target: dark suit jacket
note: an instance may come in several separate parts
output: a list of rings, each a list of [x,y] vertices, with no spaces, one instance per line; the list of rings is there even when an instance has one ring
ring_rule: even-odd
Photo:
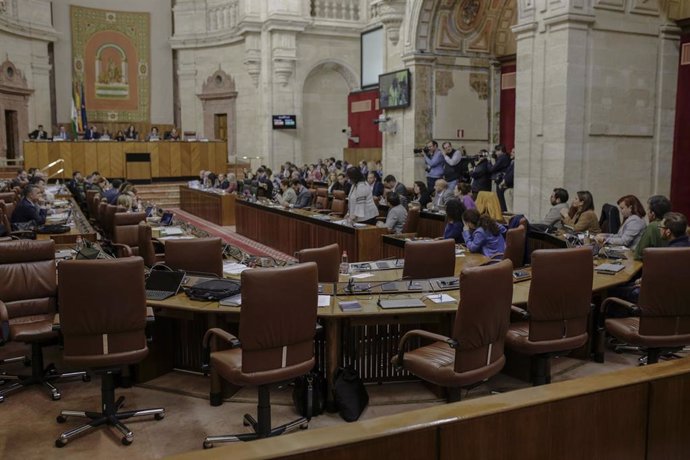
[[[47,132],[45,131],[39,131],[38,129],[33,131],[29,134],[29,139],[47,139],[48,137]]]
[[[477,164],[471,174],[472,180],[471,188],[473,192],[482,191],[491,191],[491,167],[488,160],[483,160]]]
[[[84,134],[83,139],[86,140],[95,140],[100,139],[101,135],[99,132],[95,132],[91,129],[89,128],[84,131]]]
[[[46,210],[40,208],[39,206],[32,203],[26,198],[23,198],[18,204],[12,216],[12,223],[20,223],[34,221],[38,225],[43,225],[45,222],[47,213]]]
[[[497,157],[496,163],[490,168],[492,179],[498,181],[503,179],[502,175],[504,174],[510,165],[511,159],[508,154],[502,154]]]
[[[310,191],[306,187],[302,187],[300,191],[297,195],[297,199],[294,205],[294,208],[302,208],[307,207],[311,205],[312,196]]]

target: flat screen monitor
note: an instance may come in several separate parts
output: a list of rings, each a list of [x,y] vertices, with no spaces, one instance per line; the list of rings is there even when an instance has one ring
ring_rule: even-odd
[[[272,115],[272,125],[273,129],[296,129],[296,115]]]
[[[379,100],[381,109],[389,109],[406,107],[410,105],[410,96],[411,84],[410,71],[407,69],[397,71],[379,75]]]

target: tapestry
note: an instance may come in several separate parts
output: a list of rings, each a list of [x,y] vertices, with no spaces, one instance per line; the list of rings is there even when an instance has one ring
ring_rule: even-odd
[[[70,9],[71,25],[73,84],[76,89],[83,84],[83,103],[89,121],[110,122],[148,122],[150,113],[150,13],[126,12],[79,7],[72,5]]]

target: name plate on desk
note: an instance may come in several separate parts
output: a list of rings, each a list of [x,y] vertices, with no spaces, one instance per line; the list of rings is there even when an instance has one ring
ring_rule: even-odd
[[[425,304],[419,299],[413,299],[384,300],[380,300],[378,303],[379,307],[383,309],[389,309],[412,308],[424,308]]]

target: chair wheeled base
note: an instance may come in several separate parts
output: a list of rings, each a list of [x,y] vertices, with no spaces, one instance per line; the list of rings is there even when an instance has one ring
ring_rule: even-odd
[[[262,385],[258,387],[259,399],[257,408],[258,422],[251,414],[244,414],[243,421],[244,426],[252,426],[254,433],[235,434],[231,435],[210,436],[206,437],[203,443],[203,449],[211,448],[217,443],[247,441],[276,436],[292,431],[297,428],[303,429],[307,429],[309,421],[307,418],[303,417],[271,429],[270,394],[268,385]]]
[[[81,377],[83,381],[87,382],[91,379],[85,371],[63,373],[59,373],[53,364],[43,367],[43,357],[41,344],[32,344],[32,356],[31,361],[24,357],[13,358],[3,361],[6,363],[10,362],[23,361],[31,364],[32,371],[30,376],[0,374],[0,381],[4,382],[0,390],[0,402],[3,402],[6,395],[33,385],[39,384],[47,388],[50,393],[52,400],[59,400],[61,397],[61,393],[53,384],[55,380]]]
[[[91,419],[88,423],[62,433],[55,442],[55,446],[59,448],[63,447],[74,438],[93,429],[103,425],[113,426],[118,429],[123,436],[121,439],[122,445],[130,445],[133,441],[133,432],[125,425],[120,421],[129,418],[153,415],[156,420],[162,420],[165,415],[165,409],[161,408],[117,412],[124,404],[124,396],[120,397],[114,402],[114,380],[112,372],[108,372],[103,375],[101,388],[103,412],[80,411],[64,410],[58,415],[56,419],[58,423],[65,423],[69,417],[77,417]]]

